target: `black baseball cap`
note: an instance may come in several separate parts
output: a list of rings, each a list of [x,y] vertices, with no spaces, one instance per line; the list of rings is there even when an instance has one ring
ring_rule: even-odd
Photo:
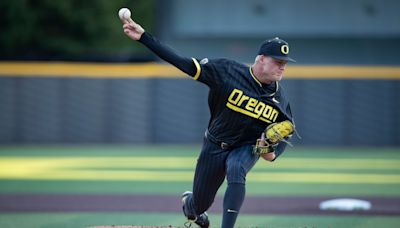
[[[275,59],[283,60],[292,62],[296,62],[295,60],[289,57],[289,46],[287,42],[283,40],[278,37],[275,37],[275,38],[267,40],[262,43],[258,52],[258,55],[263,55],[271,57]]]

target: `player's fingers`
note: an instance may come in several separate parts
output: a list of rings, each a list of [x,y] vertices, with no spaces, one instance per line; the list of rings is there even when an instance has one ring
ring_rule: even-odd
[[[259,146],[265,146],[265,133],[263,132],[260,139],[261,139],[259,143]]]
[[[122,22],[125,24],[129,24],[135,26],[138,24],[134,21],[132,20],[134,19],[129,18],[127,19],[122,19]]]
[[[127,24],[132,25],[137,23],[131,22],[131,21],[127,19],[124,19],[122,20],[123,24]]]
[[[270,152],[272,153],[264,153],[260,155],[262,158],[268,161],[271,161],[275,159],[276,157],[275,152]]]
[[[140,26],[138,24],[134,23],[125,23],[123,26],[124,29],[139,30],[140,28]]]
[[[137,31],[135,30],[138,30],[131,25],[127,24],[123,26],[124,30]]]

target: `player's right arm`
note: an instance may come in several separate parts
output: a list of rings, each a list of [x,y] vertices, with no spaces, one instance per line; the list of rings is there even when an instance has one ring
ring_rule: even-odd
[[[165,61],[173,65],[185,73],[197,79],[199,77],[201,70],[200,66],[197,60],[193,58],[189,58],[178,55],[175,51],[160,42],[150,34],[146,32],[141,26],[131,19],[123,21],[123,28],[126,35],[132,39],[140,42],[152,51],[158,56]]]

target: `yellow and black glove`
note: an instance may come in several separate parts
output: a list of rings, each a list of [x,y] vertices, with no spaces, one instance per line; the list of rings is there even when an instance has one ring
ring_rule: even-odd
[[[258,154],[274,152],[273,146],[275,146],[280,142],[282,141],[290,145],[292,145],[286,140],[290,137],[291,137],[295,129],[294,130],[294,126],[291,121],[286,120],[278,123],[274,123],[268,126],[265,131],[264,131],[262,136],[261,139],[257,139],[256,144],[253,148],[253,153]]]

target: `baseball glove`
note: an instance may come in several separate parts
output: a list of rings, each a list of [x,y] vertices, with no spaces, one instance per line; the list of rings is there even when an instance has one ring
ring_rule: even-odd
[[[278,144],[278,143],[282,141],[290,145],[292,144],[286,140],[290,137],[291,137],[294,131],[294,127],[292,123],[287,120],[282,122],[270,124],[263,133],[260,139],[257,139],[256,144],[253,148],[253,153],[257,154],[268,153],[274,152],[274,148],[272,148]]]

